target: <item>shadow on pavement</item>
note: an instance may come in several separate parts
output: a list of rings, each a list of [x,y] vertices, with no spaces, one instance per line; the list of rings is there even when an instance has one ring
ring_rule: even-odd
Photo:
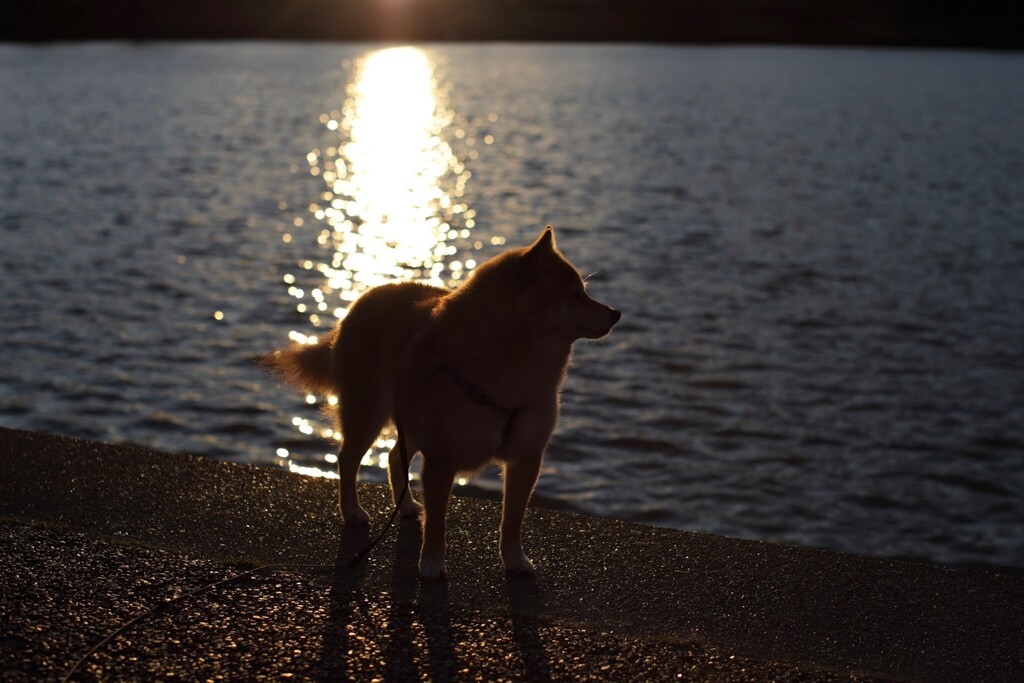
[[[367,562],[363,561],[355,566],[350,566],[352,559],[369,541],[369,526],[343,525],[330,588],[329,614],[320,661],[315,671],[321,672],[323,681],[347,680],[353,677],[348,669],[349,640],[350,636],[348,625],[358,604],[356,597],[366,571]]]
[[[532,575],[506,574],[506,590],[507,604],[512,623],[512,635],[521,657],[525,671],[526,679],[532,681],[551,681],[550,664],[547,659],[545,647],[539,633],[537,617],[543,612],[543,602],[536,578]]]

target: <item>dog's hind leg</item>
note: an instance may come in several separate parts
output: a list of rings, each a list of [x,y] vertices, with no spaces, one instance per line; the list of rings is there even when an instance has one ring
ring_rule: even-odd
[[[407,455],[410,461],[404,462],[400,450],[400,443],[396,442],[395,446],[391,449],[388,459],[388,470],[390,487],[394,503],[399,506],[400,514],[404,517],[418,517],[421,513],[424,507],[414,499],[411,486],[402,498],[403,489],[409,486],[408,479],[408,467],[415,452],[415,448],[406,436]]]
[[[356,483],[358,471],[363,457],[376,439],[388,418],[386,410],[380,410],[373,401],[357,400],[347,394],[343,398],[340,411],[343,439],[338,458],[339,488],[339,498],[341,514],[346,524],[366,524],[369,520],[369,516],[359,503]]]
[[[346,524],[365,524],[369,522],[369,516],[359,503],[356,482],[359,467],[363,456],[372,444],[376,434],[366,437],[369,432],[357,435],[351,430],[345,430],[343,441],[338,458],[339,488],[339,500],[340,508],[343,519]]]
[[[441,578],[445,573],[446,529],[446,514],[452,486],[454,482],[455,471],[443,464],[433,463],[425,457],[422,474],[423,491],[425,508],[423,527],[423,537],[419,565],[420,574],[427,579]]]

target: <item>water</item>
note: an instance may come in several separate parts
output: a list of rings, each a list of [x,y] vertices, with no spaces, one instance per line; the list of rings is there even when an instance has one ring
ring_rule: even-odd
[[[327,329],[360,290],[408,274],[449,284],[504,247],[528,243],[547,222],[556,225],[560,247],[590,278],[592,294],[625,312],[623,321],[604,342],[579,344],[537,496],[583,512],[688,529],[964,565],[1024,567],[1024,120],[1024,56],[967,52],[513,45],[437,46],[387,51],[377,45],[193,44],[0,46],[1,424],[319,473],[332,471],[328,427],[315,408],[258,371],[251,359],[289,341]],[[382,482],[381,443],[368,455],[362,476]],[[492,474],[476,485],[498,487]]]

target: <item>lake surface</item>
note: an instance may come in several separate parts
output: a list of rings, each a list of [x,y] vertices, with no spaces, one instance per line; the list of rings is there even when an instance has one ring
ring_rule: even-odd
[[[1024,567],[1024,67],[1024,55],[970,52],[541,45],[389,46],[384,45],[195,44],[0,46],[0,328],[0,424],[318,473],[332,472],[334,434],[318,409],[262,373],[252,359],[290,341],[327,330],[364,288],[407,276],[453,285],[502,248],[529,243],[548,222],[556,227],[560,247],[590,278],[590,293],[623,311],[623,321],[606,341],[579,344],[537,496],[581,512],[695,530],[963,565]],[[362,477],[383,483],[383,440],[367,455]],[[493,472],[471,485],[497,489]]]

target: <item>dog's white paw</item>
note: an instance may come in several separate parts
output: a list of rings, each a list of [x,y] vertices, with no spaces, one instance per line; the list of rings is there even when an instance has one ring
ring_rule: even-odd
[[[345,524],[359,526],[368,524],[370,519],[369,515],[362,507],[357,505],[355,508],[348,510],[342,510],[342,514]]]
[[[433,580],[441,578],[445,575],[445,565],[443,560],[436,560],[421,558],[419,564],[419,570],[420,574],[424,579]]]
[[[400,515],[405,518],[415,518],[420,516],[424,509],[422,504],[410,498],[406,498],[399,507]]]
[[[503,554],[502,561],[506,572],[524,574],[535,574],[535,568],[531,560],[521,551],[517,553]]]

